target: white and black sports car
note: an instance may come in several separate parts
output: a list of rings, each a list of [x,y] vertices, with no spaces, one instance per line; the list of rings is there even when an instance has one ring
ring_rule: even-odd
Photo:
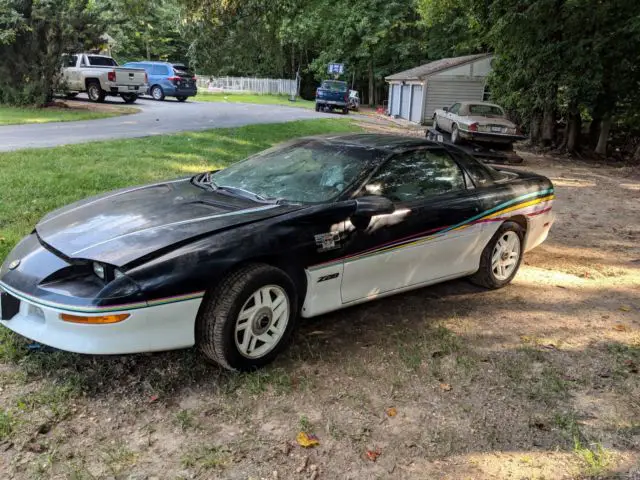
[[[547,178],[534,174],[492,169],[454,148],[416,138],[364,134],[303,138],[260,153],[220,171],[199,174],[194,177],[115,191],[78,202],[46,215],[13,250],[0,269],[1,324],[28,338],[60,349],[91,354],[116,354],[165,350],[199,345],[206,356],[227,368],[248,370],[271,361],[285,345],[299,317],[311,317],[388,295],[466,275],[487,288],[499,288],[511,281],[518,269],[524,252],[544,241],[552,223],[553,186]]]

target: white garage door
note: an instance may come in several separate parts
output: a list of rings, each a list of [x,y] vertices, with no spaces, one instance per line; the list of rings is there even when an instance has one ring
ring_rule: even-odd
[[[421,123],[421,119],[422,95],[422,85],[413,85],[413,93],[411,113],[411,117],[410,119],[412,122]]]
[[[392,92],[391,115],[400,115],[400,93],[401,85],[396,84],[392,84]]]
[[[433,80],[429,79],[426,86],[427,92],[427,98],[424,118],[428,120],[432,118],[435,110],[450,106],[455,102],[474,101],[483,101],[484,87],[485,83],[484,79],[478,80],[442,80],[444,79]]]
[[[401,108],[400,117],[409,120],[409,111],[411,103],[411,85],[403,85],[402,88],[402,95]]]

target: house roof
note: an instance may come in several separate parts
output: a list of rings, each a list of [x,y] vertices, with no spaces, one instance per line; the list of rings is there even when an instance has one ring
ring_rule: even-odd
[[[456,67],[484,58],[490,57],[492,54],[486,53],[458,57],[446,58],[430,62],[426,64],[407,70],[385,77],[385,80],[389,81],[398,80],[421,80],[436,73]]]

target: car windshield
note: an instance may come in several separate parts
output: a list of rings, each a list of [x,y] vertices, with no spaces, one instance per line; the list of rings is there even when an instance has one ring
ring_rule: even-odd
[[[326,90],[340,92],[346,92],[347,90],[347,86],[346,82],[338,81],[323,81],[322,84],[321,88]]]
[[[98,56],[89,55],[88,58],[89,62],[91,66],[118,66],[117,62],[113,59],[108,57]]]
[[[218,188],[240,189],[268,200],[281,200],[299,203],[318,203],[330,201],[336,198],[367,171],[380,155],[362,147],[328,144],[321,140],[309,140],[299,143],[286,145],[261,152],[212,175],[211,179]]]
[[[504,111],[500,107],[493,105],[474,104],[476,105],[469,105],[468,109],[471,115],[490,116],[500,116],[500,117],[504,116]]]

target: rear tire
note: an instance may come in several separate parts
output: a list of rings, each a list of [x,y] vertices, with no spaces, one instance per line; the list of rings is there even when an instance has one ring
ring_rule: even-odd
[[[316,112],[320,112],[321,108],[320,110],[320,106],[317,102],[315,105],[315,110]]]
[[[106,94],[101,88],[99,82],[93,81],[87,84],[87,93],[89,100],[93,102],[100,103],[104,102]]]
[[[459,133],[458,126],[454,124],[452,128],[451,137],[451,142],[456,145],[460,145],[462,142],[462,140]]]
[[[180,102],[184,102],[186,101],[188,97],[184,96],[177,96],[176,99]]]
[[[161,86],[157,85],[155,85],[150,89],[150,94],[154,100],[161,101],[165,100],[165,95],[163,90]]]
[[[259,368],[271,362],[286,346],[294,328],[298,311],[296,289],[292,280],[284,271],[266,264],[249,264],[233,272],[206,296],[196,323],[196,341],[204,355],[222,367],[231,370],[247,371]]]
[[[138,98],[138,94],[128,93],[126,94],[121,94],[121,96],[125,103],[130,104],[135,103]]]
[[[481,257],[479,270],[469,278],[474,284],[490,289],[496,289],[501,288],[510,283],[515,276],[521,264],[524,246],[524,235],[525,231],[520,224],[510,221],[505,221],[491,239],[483,251]]]

